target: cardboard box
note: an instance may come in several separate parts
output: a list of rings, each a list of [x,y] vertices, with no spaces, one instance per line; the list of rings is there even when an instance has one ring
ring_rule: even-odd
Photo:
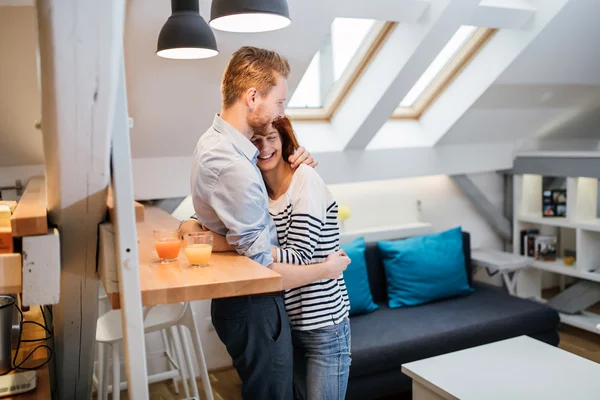
[[[12,213],[10,207],[7,205],[1,205],[0,203],[0,228],[7,228],[11,226],[11,215]]]
[[[9,208],[12,214],[15,210],[17,206],[17,202],[15,201],[4,201],[0,200],[0,206],[4,205],[9,207]]]
[[[14,253],[14,250],[12,232],[11,228],[0,228],[0,254]]]

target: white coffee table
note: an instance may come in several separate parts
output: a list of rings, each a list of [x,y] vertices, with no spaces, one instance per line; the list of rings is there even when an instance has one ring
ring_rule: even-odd
[[[522,399],[532,400],[569,399],[585,400],[600,399],[600,364],[593,362],[526,336],[515,338],[405,364],[401,371],[413,379],[413,400],[459,399],[463,400]]]

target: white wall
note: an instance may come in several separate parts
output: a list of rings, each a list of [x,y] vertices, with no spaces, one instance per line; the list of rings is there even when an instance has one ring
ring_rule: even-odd
[[[431,222],[435,231],[440,231],[460,225],[471,234],[473,248],[479,247],[500,248],[501,242],[470,202],[448,176],[434,176],[349,184],[330,185],[330,189],[340,205],[346,205],[350,207],[352,215],[344,227],[349,230],[365,229],[374,227],[414,222],[419,218],[416,207],[417,200],[421,201],[422,212],[420,217],[422,221]],[[209,320],[210,312],[210,301],[203,301],[193,304],[197,314],[208,368],[212,369],[231,365],[231,361],[213,329]],[[503,209],[503,183],[501,175],[494,173],[468,175],[474,182],[488,197],[497,208]],[[193,213],[191,202],[187,199],[173,214],[178,218],[185,218]],[[148,340],[148,349],[162,348],[159,337]],[[479,271],[475,279],[486,280],[485,271]],[[498,284],[497,279],[492,282]]]
[[[492,230],[478,214],[470,202],[448,176],[439,175],[435,176],[348,184],[330,185],[330,189],[339,204],[349,206],[352,216],[344,223],[347,230],[357,230],[380,226],[390,226],[419,221],[430,222],[434,225],[434,230],[439,231],[461,225],[463,229],[472,233],[473,247],[499,247],[501,244]],[[501,176],[494,173],[468,175],[499,209],[503,205],[503,189]],[[421,216],[417,211],[417,200],[421,200]]]
[[[37,33],[35,23],[35,7],[0,7],[0,75],[0,167],[12,167],[43,163],[43,152],[41,132],[35,128],[35,123],[41,119],[41,99],[38,85],[37,64]]]

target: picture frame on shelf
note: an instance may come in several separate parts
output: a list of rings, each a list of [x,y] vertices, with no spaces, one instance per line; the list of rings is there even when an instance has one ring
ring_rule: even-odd
[[[542,216],[545,217],[563,217],[563,218],[567,216],[567,193],[566,189],[547,189],[542,191]]]
[[[557,257],[557,237],[554,235],[536,235],[534,241],[535,239],[534,252],[534,259],[541,261],[556,261]]]

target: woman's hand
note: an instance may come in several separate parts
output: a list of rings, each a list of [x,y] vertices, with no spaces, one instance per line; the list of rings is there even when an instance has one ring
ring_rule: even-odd
[[[300,146],[289,158],[289,162],[292,168],[297,168],[301,164],[306,164],[311,167],[315,168],[319,164],[304,147]]]
[[[330,279],[336,279],[340,277],[340,276],[350,263],[351,261],[347,254],[342,250],[333,253],[328,256],[324,264],[327,268],[326,277]]]

